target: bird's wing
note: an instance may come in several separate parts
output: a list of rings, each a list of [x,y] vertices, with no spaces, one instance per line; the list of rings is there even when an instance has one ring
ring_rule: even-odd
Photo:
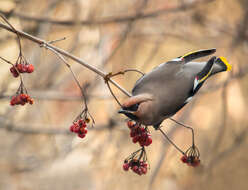
[[[200,72],[197,73],[194,80],[194,84],[192,92],[192,96],[198,91],[204,82],[210,75],[213,68],[213,65],[216,59],[215,55],[214,57],[211,58],[205,65]]]
[[[203,57],[208,56],[216,52],[216,49],[207,49],[205,50],[201,50],[190,52],[184,55],[172,60],[173,61],[181,61],[183,63],[187,63],[195,59],[197,59]]]
[[[165,85],[166,82],[173,80],[176,76],[177,73],[180,72],[180,68],[183,66],[180,64],[168,63],[161,66],[157,67],[147,73],[139,79],[136,82],[132,90],[132,94],[134,95],[147,92],[151,94],[155,93],[154,92],[154,86],[158,87],[161,86]]]

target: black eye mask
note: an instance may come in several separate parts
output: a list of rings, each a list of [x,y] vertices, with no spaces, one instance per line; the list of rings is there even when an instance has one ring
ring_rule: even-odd
[[[138,102],[137,104],[135,104],[129,107],[122,107],[123,110],[133,111],[137,111],[139,106]]]

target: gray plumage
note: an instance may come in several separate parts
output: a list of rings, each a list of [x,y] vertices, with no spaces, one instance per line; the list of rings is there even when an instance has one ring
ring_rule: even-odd
[[[133,119],[145,125],[151,125],[158,127],[163,120],[173,115],[183,107],[196,93],[208,77],[219,72],[227,70],[227,65],[223,62],[221,58],[212,57],[208,62],[188,62],[194,59],[214,53],[215,49],[209,50],[201,50],[178,58],[158,66],[148,73],[146,74],[137,81],[132,90],[132,97],[127,100],[123,105],[123,108],[118,112],[124,114]]]

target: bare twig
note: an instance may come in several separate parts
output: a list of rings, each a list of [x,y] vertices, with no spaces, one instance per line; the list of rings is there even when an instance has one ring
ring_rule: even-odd
[[[13,30],[12,28],[0,23],[0,27],[5,29],[9,31],[14,33],[18,33],[20,36],[32,41],[33,42],[38,44],[42,47],[46,47],[52,49],[60,54],[69,58],[82,65],[90,70],[94,72],[103,78],[106,76],[106,73],[91,65],[85,62],[81,59],[69,53],[64,50],[54,46],[46,42],[46,41],[31,35],[19,30]],[[117,83],[111,79],[109,81],[114,85],[121,91],[128,96],[130,96],[132,95],[128,92]]]
[[[77,85],[80,90],[83,100],[85,107],[86,110],[88,110],[87,101],[86,102],[86,97],[80,84],[74,73],[71,68],[70,64],[66,61],[64,57],[55,51],[51,48],[47,47],[44,47],[50,50],[58,56],[62,61],[69,69]]]
[[[16,30],[10,22],[1,14],[0,13],[0,17],[14,30],[17,36],[19,48],[20,53],[19,51],[19,55],[22,55],[22,52],[21,41],[20,37]]]

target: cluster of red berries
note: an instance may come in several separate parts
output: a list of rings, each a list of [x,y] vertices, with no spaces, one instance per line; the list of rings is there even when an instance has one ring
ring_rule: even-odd
[[[83,138],[86,136],[87,132],[87,126],[88,120],[78,119],[80,120],[78,120],[72,123],[74,124],[70,126],[70,131],[78,134],[78,137]]]
[[[142,126],[141,125],[130,120],[130,121],[127,122],[127,125],[131,131],[130,132],[130,136],[132,139],[133,143],[139,142],[140,146],[149,146],[152,142],[151,134],[147,131],[147,129]]]
[[[137,159],[133,159],[129,161],[127,160],[124,161],[123,168],[124,171],[128,171],[129,169],[130,167],[131,169],[134,173],[135,173],[139,175],[142,175],[147,173],[147,169],[148,165],[145,161],[141,161]]]
[[[34,102],[34,100],[27,94],[18,94],[15,96],[13,96],[10,102],[11,107],[12,106],[17,105],[26,105],[24,104],[28,103],[32,105]]]
[[[10,68],[10,71],[14,77],[18,77],[19,75],[19,73],[32,73],[34,70],[34,66],[31,64],[24,64],[18,63],[16,64]]]
[[[184,154],[181,158],[181,161],[189,166],[190,166],[194,167],[199,166],[200,162],[200,159],[198,157],[190,156],[189,157],[185,155]]]
[[[190,166],[194,167],[199,166],[200,162],[200,158],[199,160],[200,154],[198,148],[194,145],[190,147],[184,154],[181,158],[181,161],[189,166]]]

